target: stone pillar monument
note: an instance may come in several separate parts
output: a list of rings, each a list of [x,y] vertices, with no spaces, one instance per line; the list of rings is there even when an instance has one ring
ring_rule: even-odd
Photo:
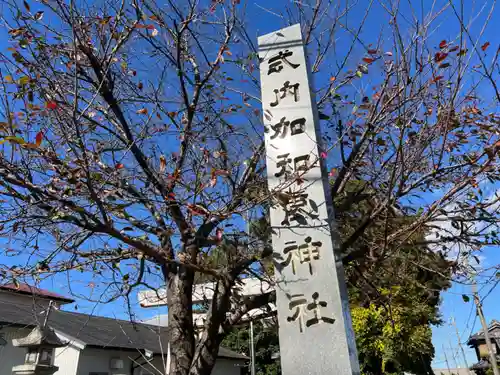
[[[267,158],[268,185],[275,201],[271,211],[272,238],[276,273],[276,286],[282,375],[356,375],[360,373],[342,264],[337,254],[338,246],[334,233],[333,218],[327,177],[322,160],[326,157],[319,146],[319,119],[311,88],[309,73],[300,25],[296,24],[258,38],[263,110]]]

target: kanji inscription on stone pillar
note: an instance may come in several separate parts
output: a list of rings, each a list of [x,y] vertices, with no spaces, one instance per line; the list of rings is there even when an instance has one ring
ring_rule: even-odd
[[[318,114],[311,88],[310,77],[300,25],[296,24],[258,38],[263,112],[265,130],[268,185],[273,197],[271,212],[271,224],[273,228],[273,241],[281,360],[283,375],[323,374],[328,375],[359,375],[359,366],[342,264],[337,254],[338,244],[336,237],[327,178],[321,155]]]

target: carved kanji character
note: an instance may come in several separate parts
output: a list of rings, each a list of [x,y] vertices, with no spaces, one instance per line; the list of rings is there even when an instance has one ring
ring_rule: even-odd
[[[287,59],[292,56],[293,52],[288,50],[282,51],[281,51],[276,55],[275,55],[269,59],[269,64],[268,75],[272,74],[273,73],[279,73],[283,68],[283,62],[284,62],[288,65],[294,69],[298,68],[301,64],[294,64]]]
[[[284,175],[286,180],[290,174],[294,172],[291,166],[292,159],[288,157],[291,154],[287,153],[289,154],[284,154],[277,157],[279,160],[276,164],[276,168],[280,168],[280,171],[274,174],[276,178],[280,178]]]
[[[276,99],[274,102],[270,103],[271,107],[275,107],[279,104],[281,99],[283,99],[289,94],[293,95],[294,101],[297,102],[299,101],[299,83],[295,83],[294,85],[290,85],[290,81],[286,81],[281,89],[274,89],[274,94],[275,92]],[[281,96],[280,94],[281,91]]]
[[[271,139],[274,139],[278,137],[283,138],[287,135],[288,128],[290,128],[290,132],[292,136],[306,132],[305,131],[305,125],[306,121],[305,118],[301,118],[291,121],[291,122],[286,120],[286,117],[282,117],[280,122],[274,125],[270,125],[271,130],[275,133],[270,136]],[[266,132],[270,131],[266,127]]]
[[[288,266],[291,262],[292,266],[292,270],[293,274],[296,274],[296,268],[299,264],[308,263],[310,275],[314,274],[313,273],[312,264],[312,260],[318,260],[320,257],[320,253],[319,251],[322,245],[320,241],[313,242],[311,237],[307,237],[302,245],[297,245],[295,241],[286,242],[286,246],[283,251],[285,255],[288,255],[287,259],[281,263],[284,266]]]
[[[322,322],[332,324],[335,322],[335,318],[324,317],[321,313],[321,308],[326,308],[328,304],[324,301],[319,301],[319,293],[315,292],[312,296],[313,302],[307,304],[307,300],[303,294],[292,295],[289,304],[290,311],[294,311],[292,316],[287,318],[287,322],[298,321],[299,325],[299,329],[302,334],[305,328]],[[305,320],[309,316],[309,312],[312,312],[313,316],[312,318]]]

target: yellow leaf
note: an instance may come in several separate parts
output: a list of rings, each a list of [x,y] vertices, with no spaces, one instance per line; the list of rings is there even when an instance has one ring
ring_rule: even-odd
[[[5,81],[9,83],[11,83],[13,81],[12,76],[8,75],[4,77]]]
[[[19,78],[19,84],[24,85],[29,83],[30,81],[30,77],[26,76],[23,76]]]
[[[3,143],[6,141],[10,141],[9,142],[21,145],[23,145],[26,143],[25,140],[19,137],[12,136],[8,136],[4,138],[5,139],[0,142]]]

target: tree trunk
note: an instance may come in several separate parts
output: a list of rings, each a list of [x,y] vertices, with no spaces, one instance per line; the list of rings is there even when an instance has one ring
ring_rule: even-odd
[[[218,280],[215,288],[213,297],[206,315],[206,322],[203,333],[198,341],[191,368],[189,375],[210,375],[217,359],[220,345],[223,337],[221,333],[222,324],[226,318],[226,314],[229,310],[230,302],[231,289],[235,282],[232,279]]]
[[[167,281],[168,323],[168,329],[170,348],[170,375],[188,375],[192,363],[195,345],[195,335],[192,316],[192,292],[194,276],[194,272],[186,267],[181,265],[176,267],[176,270],[168,270],[166,275]]]

